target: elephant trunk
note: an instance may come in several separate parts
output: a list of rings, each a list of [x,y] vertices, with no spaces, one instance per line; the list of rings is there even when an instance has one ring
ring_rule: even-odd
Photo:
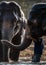
[[[19,45],[15,45],[15,37],[17,36],[14,36],[11,42],[10,42],[6,40],[1,40],[1,42],[9,47],[14,48],[20,51],[24,50],[25,49],[31,44],[32,40],[33,39],[29,38],[31,37],[26,34],[28,32],[24,30],[23,31],[24,34],[21,36],[21,41]],[[5,44],[6,43],[8,44]]]

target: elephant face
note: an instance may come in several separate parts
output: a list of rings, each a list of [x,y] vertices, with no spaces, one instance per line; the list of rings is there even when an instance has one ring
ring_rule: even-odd
[[[3,2],[0,4],[0,8],[1,16],[0,14],[1,19],[0,17],[1,22],[0,20],[1,24],[0,22],[0,30],[1,36],[0,34],[1,38],[0,38],[2,43],[4,44],[2,45],[6,45],[8,47],[18,49],[20,52],[20,50],[24,50],[26,48],[31,44],[29,43],[28,45],[28,41],[32,41],[28,38],[28,35],[26,39],[26,35],[27,33],[26,29],[27,25],[27,21],[21,8],[15,1],[15,3],[13,2]]]
[[[12,12],[6,12],[3,14],[2,21],[2,31],[1,29],[2,35],[2,39],[9,40],[10,41],[12,39],[13,35],[18,33],[20,29],[21,26],[20,23],[21,25],[20,21],[18,21]]]
[[[6,40],[8,41],[11,42],[12,39],[15,35],[18,35],[19,38],[21,35],[19,33],[20,33],[20,30],[21,30],[21,20],[20,19],[21,19],[21,15],[20,15],[22,13],[18,12],[18,11],[20,11],[18,6],[12,2],[8,3],[6,2],[6,3],[5,2],[2,2],[0,5],[1,7],[0,7],[1,9],[0,10],[2,11],[0,13],[2,14],[0,15],[1,18],[0,19],[1,21],[0,21],[0,33],[1,33],[0,35],[1,35],[1,38],[0,38],[1,40]],[[18,38],[16,37],[15,41]],[[16,8],[15,10],[14,8]],[[16,11],[17,10],[17,11]],[[18,34],[19,34],[19,35]],[[20,41],[20,40],[19,41]],[[16,43],[17,44],[17,43]]]

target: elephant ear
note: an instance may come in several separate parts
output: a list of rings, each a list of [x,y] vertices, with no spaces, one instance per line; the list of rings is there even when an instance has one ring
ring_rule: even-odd
[[[9,3],[9,6],[12,7],[14,16],[15,16],[17,22],[16,27],[14,25],[14,29],[13,38],[12,36],[11,42],[15,45],[19,45],[19,44],[21,41],[21,31],[22,27],[21,22],[22,22],[21,17],[21,8],[19,4],[15,2],[14,3],[13,1]]]
[[[18,33],[16,35],[16,32],[12,38],[11,42],[16,46],[14,47],[20,50],[22,45],[23,45],[23,44],[25,37],[25,32],[26,34],[25,30],[26,32],[27,21],[23,12],[21,8],[17,3],[14,7],[15,7],[14,10],[16,15],[16,11],[17,11],[19,19],[19,21],[18,21],[21,25],[20,24],[20,29]],[[17,5],[17,6],[16,7],[16,5]],[[16,10],[16,8],[17,8],[17,9]]]
[[[12,8],[14,13],[18,15],[20,18],[21,16],[20,8],[21,10],[21,8],[19,4],[15,2],[11,1],[9,4],[11,8]]]

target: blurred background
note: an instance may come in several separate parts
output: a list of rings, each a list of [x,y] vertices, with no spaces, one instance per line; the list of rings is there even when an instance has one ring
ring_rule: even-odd
[[[21,7],[27,19],[28,19],[29,12],[31,9],[33,4],[39,3],[43,2],[41,3],[46,3],[46,0],[5,0],[6,1],[14,1],[18,3]],[[22,60],[27,61],[31,61],[32,59],[32,57],[34,53],[33,49],[34,51],[34,43],[32,42],[30,46],[26,49],[25,50],[20,52],[20,55],[19,59]],[[45,44],[46,37],[42,37],[44,38],[44,48],[43,53],[41,59],[41,61],[46,61],[46,42]],[[0,2],[3,1],[4,1],[4,0],[0,0]]]

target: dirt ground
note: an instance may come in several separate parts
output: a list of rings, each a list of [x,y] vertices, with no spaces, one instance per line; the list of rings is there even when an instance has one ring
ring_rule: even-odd
[[[29,61],[27,60],[32,60],[32,57],[34,53],[34,44],[31,44],[28,48],[23,51],[20,52],[20,55],[21,59],[27,61],[25,60]],[[43,53],[41,57],[41,61],[46,61],[46,37],[43,37],[43,41],[44,45]]]

